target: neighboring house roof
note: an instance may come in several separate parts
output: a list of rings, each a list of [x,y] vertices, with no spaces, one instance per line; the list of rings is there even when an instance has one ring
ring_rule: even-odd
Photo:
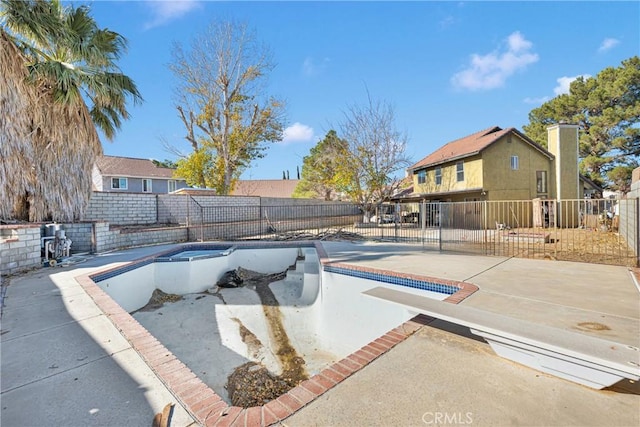
[[[105,155],[98,158],[95,165],[103,176],[116,176],[142,178],[169,179],[175,179],[182,180],[182,178],[174,178],[174,169],[156,166],[151,160],[147,159],[132,158],[128,157],[108,156]]]
[[[254,196],[284,198],[291,198],[295,188],[299,181],[294,179],[286,180],[279,179],[281,180],[239,180],[236,184],[236,186],[230,195]]]
[[[449,142],[410,167],[410,171],[421,169],[472,156],[478,154],[483,150],[507,134],[512,133],[537,150],[550,159],[553,159],[553,155],[531,139],[514,128],[502,129],[497,126],[493,126],[462,138]]]
[[[182,189],[178,189],[174,192],[171,194],[187,194],[193,196],[205,196],[216,195],[216,193],[215,189],[201,188],[180,188]]]
[[[413,193],[413,180],[411,176],[407,176],[401,180],[398,187],[397,191],[391,196],[391,199],[399,199],[407,196]]]
[[[579,174],[579,178],[583,183],[592,188],[592,189],[601,193],[603,192],[603,188],[593,181],[585,176]]]

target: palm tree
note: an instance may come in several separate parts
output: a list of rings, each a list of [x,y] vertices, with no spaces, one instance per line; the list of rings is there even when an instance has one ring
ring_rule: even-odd
[[[19,133],[13,129],[13,137],[22,140],[6,145],[13,146],[31,145],[30,149],[14,150],[13,155],[29,155],[29,168],[23,172],[29,184],[15,187],[21,192],[2,200],[12,200],[11,216],[36,222],[48,219],[67,221],[79,218],[88,204],[91,190],[91,171],[96,158],[103,151],[95,128],[99,128],[108,139],[112,139],[124,120],[130,117],[125,105],[130,98],[136,103],[142,100],[133,80],[120,72],[115,63],[126,49],[126,41],[121,35],[107,29],[101,29],[90,15],[88,6],[62,6],[59,0],[0,0],[2,24],[3,55],[14,58],[14,64],[3,61],[3,68],[15,67],[15,61],[23,66],[26,74],[14,69],[12,74],[4,73],[7,86],[23,87],[30,95],[27,100],[26,124]],[[7,91],[0,84],[0,108],[5,96],[10,103]],[[12,176],[4,172],[0,178],[9,180],[6,184],[11,188]],[[0,128],[4,138],[9,138],[4,129]],[[0,209],[0,215],[5,216],[5,206]],[[17,97],[15,90],[12,97],[15,103]],[[3,157],[4,163],[12,160]]]

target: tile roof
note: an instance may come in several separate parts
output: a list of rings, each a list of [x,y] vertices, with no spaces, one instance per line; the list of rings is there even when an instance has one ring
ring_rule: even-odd
[[[174,170],[169,168],[159,167],[154,164],[152,160],[146,159],[132,158],[128,157],[108,156],[105,155],[98,158],[96,162],[97,167],[103,176],[119,176],[126,177],[149,178],[181,179],[173,177]]]
[[[432,166],[462,158],[468,157],[479,153],[484,149],[509,133],[513,133],[542,153],[551,159],[553,157],[549,152],[513,127],[504,129],[497,126],[493,126],[462,138],[449,142],[410,167],[410,170]]]
[[[295,188],[299,181],[294,179],[287,180],[277,179],[272,180],[240,180],[238,181],[234,190],[230,195],[257,196],[266,197],[287,198],[291,197]]]

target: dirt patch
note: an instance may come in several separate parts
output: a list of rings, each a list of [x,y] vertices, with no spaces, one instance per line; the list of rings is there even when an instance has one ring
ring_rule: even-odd
[[[139,311],[152,311],[156,310],[160,308],[166,303],[171,303],[179,301],[183,299],[183,297],[179,295],[173,294],[168,294],[158,289],[155,289],[152,294],[152,295],[147,304],[138,310],[134,311],[133,314]]]
[[[240,366],[229,376],[226,387],[233,405],[243,407],[259,406],[282,395],[308,378],[304,360],[291,344],[284,326],[282,315],[277,299],[269,287],[270,282],[282,280],[286,275],[286,271],[274,274],[263,274],[240,268],[236,272],[243,280],[243,285],[256,291],[260,298],[266,319],[272,345],[282,367],[282,375],[276,375],[270,372],[263,366],[254,362],[250,362]],[[263,345],[253,333],[246,328],[242,323],[234,319],[238,322],[242,339],[247,345],[250,352],[257,354]]]
[[[293,378],[288,378],[285,374],[278,376],[271,373],[263,366],[253,362],[249,362],[235,369],[233,373],[228,377],[227,390],[230,396],[233,405],[243,407],[259,406],[265,404],[290,390],[298,384],[297,380]]]
[[[577,329],[579,329],[585,331],[600,331],[611,330],[611,328],[606,325],[596,322],[582,322],[577,324]]]
[[[234,322],[238,323],[239,327],[240,334],[242,341],[246,344],[250,354],[255,358],[259,357],[260,352],[263,348],[262,342],[258,339],[256,335],[247,328],[245,326],[240,320],[236,318],[231,318]]]
[[[595,263],[599,264],[620,265],[634,267],[637,261],[633,250],[619,233],[607,232],[591,229],[559,229],[544,229],[544,232],[550,235],[547,243],[522,241],[504,242],[497,239],[500,235],[490,238],[491,251],[493,255],[513,256],[527,258]],[[518,229],[518,233],[525,234],[538,232],[542,229]]]

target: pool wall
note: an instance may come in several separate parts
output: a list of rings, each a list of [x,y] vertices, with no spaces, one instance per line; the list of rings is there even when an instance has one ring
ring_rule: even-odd
[[[337,355],[347,355],[359,349],[363,343],[372,341],[394,327],[414,317],[418,313],[413,313],[399,305],[391,305],[384,301],[364,296],[362,292],[377,287],[383,287],[398,289],[397,285],[378,282],[368,279],[352,277],[346,277],[341,274],[324,272],[322,276],[320,293],[323,297],[316,302],[318,306],[317,338],[321,347]],[[435,299],[442,300],[449,295],[432,292],[422,291],[422,296],[428,294]]]
[[[191,261],[184,259],[171,261],[165,254],[146,261],[140,267],[128,269],[125,274],[118,274],[117,268],[114,274],[107,274],[102,277],[97,276],[96,283],[127,311],[131,312],[141,308],[147,304],[153,292],[157,288],[164,292],[179,295],[202,292],[214,286],[226,271],[233,270],[241,266],[261,273],[268,274],[280,272],[285,270],[295,263],[299,253],[299,248],[291,247],[287,248],[268,248],[260,249],[259,255],[256,250],[246,249],[233,250],[229,254],[212,257],[195,259]]]

